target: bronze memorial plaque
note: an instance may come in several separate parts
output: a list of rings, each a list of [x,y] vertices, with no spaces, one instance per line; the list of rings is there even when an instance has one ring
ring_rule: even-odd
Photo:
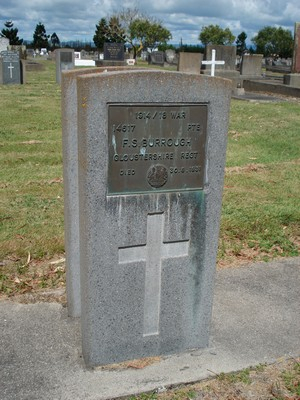
[[[206,136],[207,128],[207,104],[152,104],[108,104],[108,129],[109,151],[108,174],[108,195],[176,191],[202,189],[204,180]]]

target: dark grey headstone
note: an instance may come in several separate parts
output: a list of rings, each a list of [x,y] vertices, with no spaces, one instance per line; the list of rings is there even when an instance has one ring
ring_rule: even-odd
[[[109,61],[124,61],[124,44],[122,43],[104,43],[104,60]]]
[[[9,51],[2,51],[0,61],[0,83],[5,84],[22,84],[22,71],[20,61],[19,52]]]

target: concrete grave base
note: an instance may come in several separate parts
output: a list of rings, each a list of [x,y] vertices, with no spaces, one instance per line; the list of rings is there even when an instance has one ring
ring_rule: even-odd
[[[8,400],[40,399],[47,400],[98,400],[111,399],[140,393],[183,383],[193,382],[212,377],[223,372],[231,372],[266,363],[272,363],[282,357],[300,357],[299,339],[300,335],[299,313],[300,305],[300,257],[269,262],[254,264],[238,268],[229,268],[217,271],[210,344],[208,349],[182,353],[138,362],[93,369],[85,369],[82,359],[79,319],[68,319],[66,309],[55,303],[19,304],[10,301],[0,302],[0,376],[1,398]]]

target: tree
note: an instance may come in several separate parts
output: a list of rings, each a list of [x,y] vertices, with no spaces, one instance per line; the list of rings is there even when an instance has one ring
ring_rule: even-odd
[[[162,26],[159,22],[153,22],[148,19],[136,19],[130,24],[131,39],[139,43],[139,47],[137,51],[139,52],[144,48],[148,48],[152,50],[162,44],[166,44],[168,40],[172,37],[170,31]]]
[[[33,35],[33,43],[32,43],[34,48],[38,48],[39,49],[44,48],[48,49],[49,45],[48,40],[50,36],[46,34],[46,30],[44,25],[40,22],[36,25],[35,31]]]
[[[277,56],[285,58],[292,57],[293,49],[293,39],[291,31],[283,29],[282,27],[278,27],[266,26],[259,31],[257,35],[250,40],[255,44],[256,48],[256,53],[261,53],[266,57],[273,56]]]
[[[51,35],[50,40],[51,44],[53,48],[61,46],[60,45],[60,41],[56,33],[55,32]]]
[[[110,17],[107,29],[103,23],[104,34],[101,33],[100,26],[99,29],[100,37],[105,37],[105,41],[115,41],[127,43],[133,48],[133,57],[136,58],[137,53],[143,49],[149,47],[151,50],[160,44],[165,44],[171,37],[171,33],[165,28],[163,26],[161,22],[142,13],[136,8],[127,8]],[[93,40],[95,40],[96,32]]]
[[[107,22],[105,18],[102,18],[99,22],[98,26],[96,23],[96,28],[94,37],[93,38],[94,43],[96,47],[99,51],[103,51],[104,45],[104,44],[106,41],[106,37],[108,29],[108,27]]]
[[[1,34],[1,36],[6,38],[10,40],[9,41],[10,45],[22,45],[23,41],[23,39],[19,39],[18,34],[18,30],[17,28],[13,28],[13,22],[11,21],[6,21],[5,24],[4,24],[6,28],[2,29]]]
[[[229,28],[223,29],[218,25],[210,25],[208,26],[202,27],[201,31],[199,35],[199,40],[205,45],[211,44],[220,45],[232,45],[235,39],[235,37],[232,33]]]
[[[246,40],[247,36],[245,32],[241,32],[238,36],[235,42],[236,44],[237,50],[237,54],[241,56],[247,49]]]
[[[123,43],[126,41],[126,37],[125,32],[121,24],[120,19],[118,15],[112,15],[109,20],[106,38],[106,41],[112,43]]]

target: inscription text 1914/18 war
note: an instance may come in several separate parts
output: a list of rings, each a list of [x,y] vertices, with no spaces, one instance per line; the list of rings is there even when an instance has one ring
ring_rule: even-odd
[[[157,105],[153,104],[108,104],[108,138],[109,142],[108,185],[108,194],[139,193],[158,191],[189,190],[202,189],[204,180],[204,167],[207,124],[207,104],[161,104]]]

